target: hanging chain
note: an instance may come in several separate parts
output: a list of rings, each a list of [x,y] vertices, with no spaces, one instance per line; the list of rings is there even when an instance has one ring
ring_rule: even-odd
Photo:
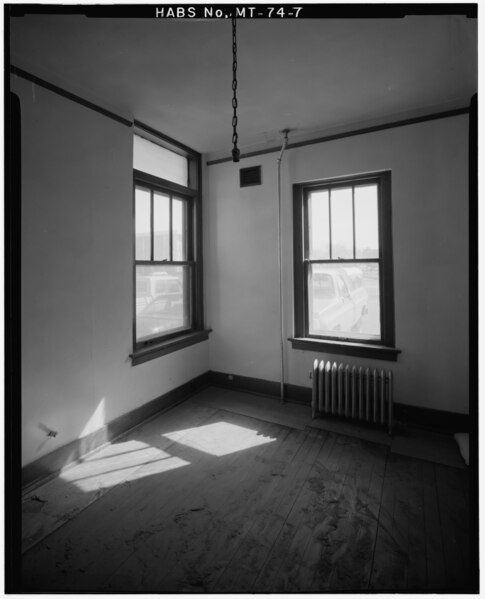
[[[232,41],[233,61],[232,65],[233,75],[232,85],[233,93],[232,103],[233,111],[232,123],[233,131],[232,139],[233,145],[232,155],[234,163],[239,161],[240,152],[237,146],[238,139],[237,126],[238,122],[237,111],[238,103],[236,94],[238,82],[237,79],[237,50],[236,27],[236,18],[232,16]]]

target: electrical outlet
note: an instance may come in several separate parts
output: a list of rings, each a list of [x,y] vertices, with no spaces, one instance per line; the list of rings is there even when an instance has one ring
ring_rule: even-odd
[[[47,436],[51,438],[55,438],[56,437],[58,433],[55,431],[50,430],[47,434]]]

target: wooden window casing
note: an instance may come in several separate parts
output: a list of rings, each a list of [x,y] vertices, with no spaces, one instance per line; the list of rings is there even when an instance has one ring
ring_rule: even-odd
[[[392,240],[391,187],[391,174],[388,170],[382,172],[295,184],[293,188],[294,262],[294,336],[291,340],[293,348],[395,360],[399,352],[395,346]],[[348,335],[336,336],[327,336],[310,332],[308,307],[309,303],[309,270],[313,264],[352,266],[363,264],[377,264],[379,268],[380,339],[364,339]],[[308,200],[311,193],[351,187],[352,193],[353,258],[343,258],[332,256],[332,223],[329,215],[329,258],[321,259],[311,258],[309,248],[309,225]],[[355,245],[354,190],[356,186],[376,183],[378,191],[378,222],[379,256],[374,258],[357,258],[355,254]],[[331,204],[329,200],[329,212]]]
[[[170,138],[165,138],[152,130],[138,123],[139,128],[148,139],[186,157],[188,161],[188,183],[187,187],[138,170],[133,170],[133,294],[133,348],[132,361],[134,365],[147,361],[207,339],[209,331],[204,329],[203,318],[202,244],[201,170],[201,158],[199,154],[182,145],[178,147],[176,142]],[[188,267],[190,274],[190,287],[188,300],[189,312],[189,325],[180,329],[169,330],[155,337],[137,340],[137,316],[136,312],[137,292],[136,276],[137,266],[153,266],[168,267],[175,266]],[[156,192],[167,195],[170,199],[169,229],[170,233],[169,252],[167,259],[157,260],[154,254],[153,197]],[[136,251],[135,208],[136,188],[142,188],[150,192],[150,259],[137,260]],[[172,232],[173,228],[172,213],[173,199],[179,199],[186,203],[185,220],[185,257],[181,260],[174,259],[173,253]]]

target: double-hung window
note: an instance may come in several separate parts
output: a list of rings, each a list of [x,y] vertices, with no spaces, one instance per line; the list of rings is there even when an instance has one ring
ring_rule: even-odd
[[[295,336],[292,347],[374,357],[394,360],[398,351],[394,347],[394,321],[390,181],[390,172],[377,173],[294,185],[294,268]]]
[[[208,336],[202,327],[202,292],[200,266],[200,204],[199,187],[200,157],[177,148],[178,152],[155,143],[152,136],[134,135],[134,222],[135,233],[134,294],[134,363],[141,362],[197,342]]]

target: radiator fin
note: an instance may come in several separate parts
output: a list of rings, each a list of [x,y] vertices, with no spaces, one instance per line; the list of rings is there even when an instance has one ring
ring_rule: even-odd
[[[327,414],[345,418],[363,421],[378,425],[387,426],[390,434],[392,434],[392,423],[393,415],[392,372],[370,367],[363,368],[352,365],[315,359],[313,366],[312,405],[312,417],[315,418],[317,414]]]

